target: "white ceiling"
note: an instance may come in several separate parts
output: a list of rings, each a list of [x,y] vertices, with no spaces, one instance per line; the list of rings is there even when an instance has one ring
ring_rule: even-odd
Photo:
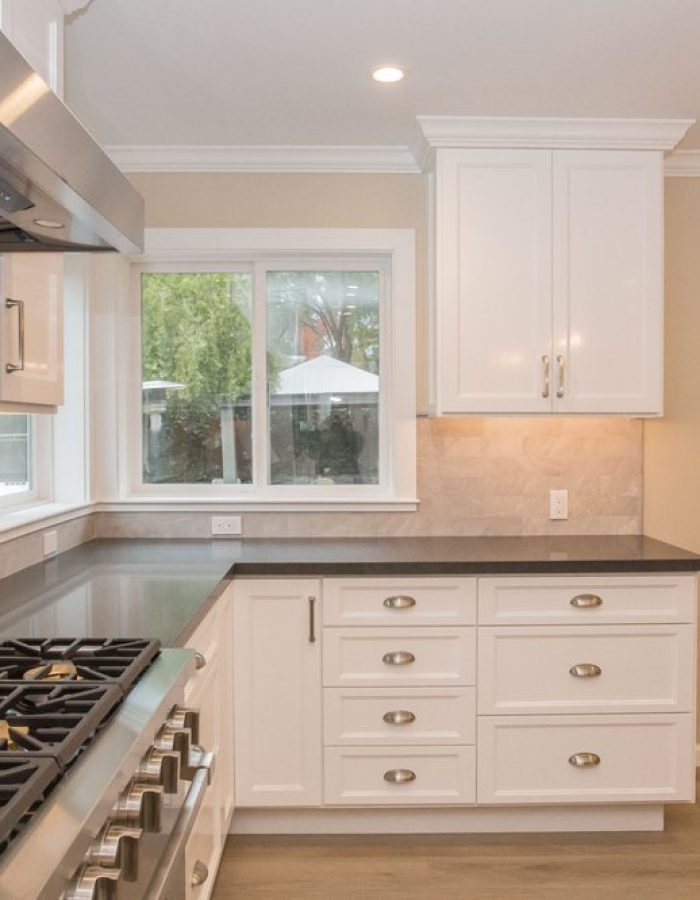
[[[67,101],[100,142],[111,145],[413,145],[418,137],[415,115],[700,118],[700,0],[200,0],[199,4],[180,0],[93,0],[88,8],[73,15],[66,29]],[[402,85],[379,86],[367,74],[377,64],[389,61],[404,65],[410,74]],[[700,149],[700,126],[694,126],[682,147]]]

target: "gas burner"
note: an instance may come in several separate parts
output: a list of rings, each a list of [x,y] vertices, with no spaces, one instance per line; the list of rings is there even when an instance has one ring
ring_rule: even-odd
[[[26,681],[75,681],[84,680],[83,676],[79,674],[78,669],[74,663],[70,661],[58,662],[44,663],[24,671],[21,678]]]
[[[59,775],[59,768],[52,759],[29,758],[25,755],[0,754],[0,851],[4,848],[11,838],[15,836],[27,815],[41,803]]]
[[[104,682],[117,684],[125,694],[158,654],[160,646],[158,641],[137,639],[84,639],[16,639],[0,642],[0,682],[5,681]]]
[[[123,699],[123,695],[116,685],[39,682],[18,684],[9,682],[0,682],[0,721],[5,723],[6,733],[0,729],[0,760],[4,751],[25,752],[37,756],[54,758],[61,768],[67,766],[76,754]]]

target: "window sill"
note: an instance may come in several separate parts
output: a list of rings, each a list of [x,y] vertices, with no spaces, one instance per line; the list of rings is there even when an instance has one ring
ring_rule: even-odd
[[[124,500],[98,503],[95,508],[99,512],[225,512],[239,513],[252,512],[416,512],[419,506],[418,498],[402,499],[356,499],[282,500],[278,498],[273,499],[191,498],[184,497],[152,498],[135,497]]]
[[[94,510],[94,504],[74,504],[50,503],[46,502],[22,508],[0,510],[0,544],[34,532],[42,528],[52,527],[88,514]]]

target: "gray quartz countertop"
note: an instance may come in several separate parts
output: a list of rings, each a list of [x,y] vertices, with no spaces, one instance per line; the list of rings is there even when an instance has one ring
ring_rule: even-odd
[[[0,581],[0,636],[57,636],[158,637],[165,646],[183,646],[232,576],[279,576],[592,573],[659,572],[690,572],[700,570],[700,556],[643,536],[587,536],[583,537],[531,537],[319,539],[269,540],[165,540],[131,539],[95,540]]]

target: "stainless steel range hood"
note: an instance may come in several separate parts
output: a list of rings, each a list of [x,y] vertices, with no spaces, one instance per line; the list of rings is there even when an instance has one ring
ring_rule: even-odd
[[[37,251],[91,251],[116,250],[126,253],[141,252],[143,245],[143,199],[64,104],[56,96],[5,36],[0,33],[0,252]]]

